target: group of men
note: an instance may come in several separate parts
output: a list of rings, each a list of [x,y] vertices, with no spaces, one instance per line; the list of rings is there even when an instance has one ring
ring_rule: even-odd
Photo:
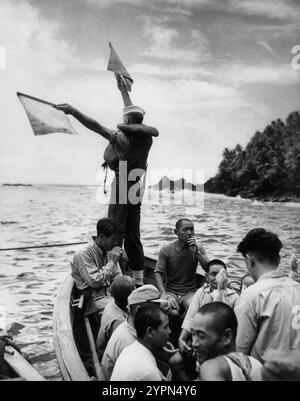
[[[193,222],[185,218],[178,220],[175,228],[176,240],[161,248],[154,272],[157,285],[147,284],[136,287],[135,279],[122,274],[119,263],[122,257],[122,227],[112,218],[102,218],[97,225],[97,235],[87,247],[75,254],[72,264],[72,273],[78,288],[83,291],[88,291],[89,298],[96,306],[97,313],[101,315],[101,323],[96,343],[101,365],[102,379],[114,381],[123,380],[213,380],[256,380],[282,378],[300,378],[297,356],[300,352],[300,325],[299,321],[300,285],[297,281],[282,274],[279,270],[281,243],[277,235],[262,228],[251,230],[240,243],[237,248],[244,258],[246,267],[253,281],[248,280],[249,287],[240,294],[228,284],[226,263],[218,259],[209,259],[203,247],[195,238]],[[178,340],[170,343],[171,333],[169,323],[181,316],[181,331]],[[205,281],[198,289],[196,276],[200,273],[198,263],[205,272]],[[295,272],[298,266],[295,260],[292,267]]]
[[[144,285],[143,276],[144,253],[140,238],[140,212],[143,188],[140,182],[146,171],[148,154],[158,130],[143,124],[144,110],[132,104],[123,80],[117,74],[117,82],[125,106],[123,110],[124,120],[116,132],[107,128],[67,104],[54,106],[59,110],[72,115],[89,129],[99,134],[110,142],[104,153],[105,164],[115,172],[107,218],[100,219],[97,224],[97,235],[86,248],[75,254],[72,264],[72,272],[77,288],[84,293],[87,300],[85,314],[96,313],[101,316],[101,324],[96,343],[99,355],[103,380],[168,380],[172,377],[176,380],[228,380],[299,379],[300,327],[300,285],[294,280],[281,274],[278,268],[282,243],[276,235],[264,229],[252,229],[236,248],[243,255],[249,275],[247,289],[240,294],[228,285],[226,264],[221,260],[208,257],[202,245],[195,240],[194,225],[190,220],[183,218],[177,221],[175,228],[177,239],[160,250],[154,273],[156,286],[149,284]],[[132,278],[123,275],[120,263],[124,261],[123,240],[132,273]],[[180,329],[170,343],[171,336],[179,325]],[[298,269],[295,261],[292,268]]]

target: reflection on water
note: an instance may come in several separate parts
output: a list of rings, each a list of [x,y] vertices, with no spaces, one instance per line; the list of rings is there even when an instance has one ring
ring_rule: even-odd
[[[210,257],[223,259],[229,263],[229,272],[232,277],[240,277],[244,272],[244,265],[240,255],[235,252],[237,244],[250,228],[263,227],[273,230],[279,235],[284,244],[282,255],[282,267],[287,269],[291,253],[300,254],[300,221],[299,204],[277,204],[256,202],[213,195],[205,195],[204,209],[186,205],[144,205],[142,209],[142,237],[146,255],[156,256],[160,247],[167,242],[175,238],[173,231],[176,220],[184,215],[195,221],[195,230]],[[70,260],[79,246],[63,248],[55,248],[0,252],[0,308],[4,307],[7,327],[13,325],[13,332],[18,343],[31,358],[35,366],[43,376],[52,380],[61,380],[53,348],[52,333],[52,319],[53,305],[58,287],[69,269]],[[1,236],[0,247],[4,248],[47,243],[64,243],[86,241],[94,233],[96,221],[106,214],[107,206],[97,203],[96,196],[97,189],[92,187],[48,186],[37,186],[33,187],[0,187],[0,228]]]

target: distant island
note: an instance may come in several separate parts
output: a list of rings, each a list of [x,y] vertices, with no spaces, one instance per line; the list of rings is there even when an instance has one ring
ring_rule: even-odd
[[[13,184],[9,183],[6,183],[2,184],[2,186],[6,186],[21,187],[31,187],[34,185],[30,184],[23,184],[19,183]]]
[[[150,186],[148,188],[161,191],[164,190],[169,190],[172,192],[185,190],[187,189],[191,191],[203,191],[204,187],[203,184],[195,184],[197,185],[188,182],[183,178],[181,178],[177,180],[173,180],[169,179],[167,176],[163,176],[158,183]]]
[[[207,181],[204,185],[205,192],[223,194],[230,196],[242,196],[240,197],[268,201],[277,201],[281,202],[296,201],[300,201],[300,112],[292,112],[284,122],[279,119],[270,124],[261,132],[256,132],[244,149],[238,144],[235,148],[231,150],[227,148],[223,151],[223,159],[219,166],[217,175]]]

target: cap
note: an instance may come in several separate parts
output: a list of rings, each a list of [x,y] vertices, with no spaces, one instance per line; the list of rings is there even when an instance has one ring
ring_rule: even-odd
[[[146,284],[134,290],[128,297],[128,304],[129,306],[141,303],[148,302],[164,302],[162,301],[164,300],[160,299],[160,294],[158,290],[154,285],[150,284]]]
[[[138,113],[144,115],[145,115],[145,111],[142,108],[138,106],[130,105],[131,106],[127,106],[123,108],[123,114],[124,116],[130,113]]]

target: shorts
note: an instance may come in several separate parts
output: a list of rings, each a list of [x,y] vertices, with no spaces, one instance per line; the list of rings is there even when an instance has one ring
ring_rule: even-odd
[[[173,292],[169,291],[166,291],[167,296],[172,298],[173,301],[174,299],[176,306],[175,310],[176,309],[179,313],[180,309],[183,309],[185,311],[187,310],[195,293],[196,293],[197,289],[196,289],[182,295],[181,294],[177,294]]]

